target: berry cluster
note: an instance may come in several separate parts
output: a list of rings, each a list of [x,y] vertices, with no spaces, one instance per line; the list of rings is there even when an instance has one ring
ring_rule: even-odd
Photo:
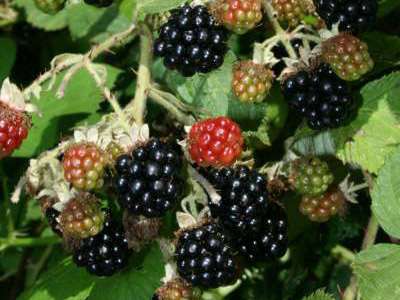
[[[230,166],[241,156],[244,141],[242,135],[239,125],[227,117],[216,117],[218,118],[209,119],[198,122],[192,126],[188,136],[188,149],[191,159],[200,166]]]
[[[114,0],[84,0],[85,3],[89,5],[92,5],[98,7],[107,7],[113,4]]]
[[[87,191],[102,188],[104,181],[103,176],[105,167],[107,162],[106,160],[106,156],[102,150],[94,144],[82,142],[70,146],[65,152],[63,158],[64,178],[76,188]]]
[[[161,27],[159,36],[154,43],[154,51],[155,55],[163,57],[165,66],[169,69],[174,70],[178,70],[183,76],[192,77],[196,72],[207,73],[218,68],[223,64],[224,56],[227,51],[227,47],[226,42],[228,37],[227,33],[223,27],[217,25],[215,19],[207,10],[206,6],[197,6],[193,8],[189,6],[185,6],[171,12],[171,16],[168,21]]]
[[[304,196],[303,197],[299,208],[302,214],[306,215],[311,221],[316,222],[326,222],[332,217],[339,213],[341,213],[344,209],[345,202],[345,198],[342,192],[338,189],[334,189],[321,196],[317,197]]]
[[[3,103],[0,100],[0,159],[1,159],[9,155],[15,150],[20,147],[23,140],[27,138],[28,133],[30,125],[30,121],[27,115],[24,113],[16,110]]]
[[[222,197],[218,204],[210,203],[211,215],[218,220],[222,227],[235,237],[234,246],[244,257],[250,260],[259,260],[267,258],[274,258],[282,256],[286,252],[287,246],[287,224],[284,210],[280,206],[268,200],[267,183],[264,177],[254,170],[250,170],[246,167],[241,167],[234,169],[215,169],[207,171],[206,175]]]
[[[79,195],[78,197],[70,200],[63,209],[60,216],[60,225],[65,238],[86,238],[90,236],[94,236],[102,230],[104,219],[104,214],[101,210],[98,200],[90,195]]]
[[[339,23],[339,29],[342,31],[346,31],[356,33],[368,30],[375,21],[378,7],[377,0],[314,0],[317,12],[319,15],[325,22],[330,29],[334,24]]]
[[[233,92],[238,99],[243,102],[262,102],[265,98],[270,90],[272,86],[273,75],[272,71],[263,65],[257,64],[250,60],[246,61],[242,61],[234,65],[233,69],[233,73],[232,88]]]
[[[300,194],[313,197],[321,195],[328,189],[334,178],[331,172],[327,163],[317,158],[313,157],[311,158],[307,158],[299,159],[293,162],[291,166],[291,173],[289,179],[289,181],[296,191]]]
[[[189,229],[181,233],[178,238],[175,255],[176,254],[178,272],[181,277],[194,286],[206,288],[215,288],[233,283],[237,277],[238,271],[238,267],[233,255],[233,251],[229,245],[229,239],[222,231],[220,227],[216,224],[208,224],[193,229]]]
[[[122,155],[118,158],[115,166],[117,174],[115,181],[115,185],[121,206],[128,210],[132,215],[142,215],[150,218],[163,216],[168,210],[172,209],[175,204],[179,199],[181,184],[180,172],[182,163],[181,156],[173,146],[158,139],[152,139],[147,144],[133,150],[131,155]]]
[[[298,25],[308,13],[308,6],[305,0],[272,0],[272,4],[277,13],[279,21],[287,23],[290,27],[294,27]]]
[[[215,2],[212,6],[213,6],[214,14],[219,21],[228,29],[238,34],[243,34],[254,28],[262,19],[262,6],[260,0],[220,0]]]
[[[346,82],[339,78],[329,66],[322,63],[319,67],[311,71],[300,71],[286,79],[283,84],[283,93],[290,106],[296,110],[299,114],[307,120],[309,127],[316,130],[320,130],[328,128],[336,128],[345,125],[355,108],[355,104]]]
[[[103,229],[101,232],[94,236],[81,240],[79,248],[74,253],[73,258],[75,263],[80,267],[85,267],[89,273],[99,276],[110,276],[117,272],[126,266],[130,252],[128,249],[128,244],[124,234],[124,231],[115,224],[109,220],[106,220],[104,224]]]
[[[329,64],[338,76],[343,79],[349,81],[357,80],[359,79],[373,68],[374,64],[369,54],[367,44],[363,42],[353,35],[345,33],[342,33],[323,42],[322,47],[322,56],[325,62]]]
[[[64,8],[66,1],[67,0],[34,0],[36,7],[43,12],[47,14],[53,15],[55,14]]]

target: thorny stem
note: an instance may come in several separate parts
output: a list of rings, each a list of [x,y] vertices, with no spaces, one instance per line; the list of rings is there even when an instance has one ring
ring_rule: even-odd
[[[138,73],[136,89],[134,98],[130,104],[128,105],[127,110],[130,110],[130,106],[132,106],[132,111],[133,117],[136,123],[140,125],[144,124],[144,117],[145,113],[148,94],[151,83],[151,72],[152,50],[152,35],[147,25],[142,22],[141,27],[142,31],[140,37],[140,56]]]
[[[56,74],[70,67],[75,64],[83,65],[84,61],[88,59],[92,61],[98,57],[101,54],[116,46],[124,44],[131,40],[135,35],[136,30],[136,26],[132,25],[126,30],[118,33],[112,36],[108,39],[102,43],[95,46],[91,49],[83,56],[81,61],[77,63],[72,61],[70,62],[66,62],[55,65],[54,67],[41,75],[33,82],[29,86],[24,89],[24,95],[28,98],[34,92],[38,85],[42,84],[48,80]]]
[[[369,222],[367,226],[361,248],[361,250],[365,250],[374,245],[375,241],[379,228],[379,224],[376,218],[372,211]],[[353,274],[349,285],[346,289],[343,295],[343,300],[351,300],[358,299],[360,295],[359,295],[357,279]],[[373,188],[373,178],[368,172],[364,172],[364,176],[369,187],[370,194]]]
[[[270,2],[270,0],[263,0],[263,6],[268,18],[271,23],[276,34],[288,53],[290,58],[295,59],[297,59],[297,55],[293,47],[290,42],[290,40],[288,37],[288,33],[281,27],[277,18],[276,13]]]

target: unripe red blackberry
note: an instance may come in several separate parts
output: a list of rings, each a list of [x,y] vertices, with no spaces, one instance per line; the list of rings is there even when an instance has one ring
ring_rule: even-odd
[[[76,265],[80,267],[85,267],[89,273],[98,276],[111,276],[125,267],[128,263],[130,252],[128,248],[128,244],[124,232],[121,227],[108,219],[104,222],[103,230],[94,236],[81,240],[78,248],[74,250],[73,259]]]
[[[346,33],[342,33],[327,40],[322,43],[322,56],[325,62],[329,64],[338,76],[343,79],[349,81],[359,80],[360,78],[374,67],[374,63],[369,54],[367,44],[351,34]]]
[[[266,97],[270,90],[272,86],[273,74],[271,70],[265,66],[260,64],[255,63],[250,60],[245,61],[241,61],[234,65],[233,69],[233,73],[232,88],[233,92],[238,99],[243,102],[262,102]]]
[[[64,154],[63,159],[64,176],[66,180],[72,184],[74,188],[87,191],[102,188],[104,181],[103,176],[105,167],[107,163],[107,155],[97,145],[90,143],[83,142],[74,144],[68,147]]]
[[[174,208],[175,205],[179,200],[182,188],[182,180],[180,175],[182,164],[182,157],[179,149],[173,144],[161,141],[160,139],[152,139],[148,143],[133,150],[131,155],[126,154],[119,157],[116,162],[115,167],[117,174],[113,182],[118,194],[119,203],[132,214],[137,216],[141,215],[150,218],[162,217],[170,210]]]
[[[291,166],[291,170],[289,178],[289,182],[297,192],[303,195],[315,197],[321,195],[327,191],[329,187],[332,183],[334,178],[332,173],[327,163],[315,157],[304,158],[298,159],[292,162]]]
[[[77,197],[70,200],[63,209],[59,217],[62,230],[65,238],[83,239],[97,234],[102,230],[104,221],[104,212],[101,210],[99,201],[95,197],[88,194],[79,194]]]
[[[57,13],[64,8],[66,1],[67,0],[34,0],[36,7],[43,12],[47,14],[53,15]]]
[[[238,34],[243,34],[256,27],[258,23],[262,20],[262,9],[261,0],[219,0],[212,3],[212,8],[213,12],[216,17],[225,27],[234,32]]]
[[[28,116],[23,112],[15,109],[4,103],[0,101],[0,159],[8,156],[22,144],[23,140],[27,138],[30,125],[30,120]]]
[[[178,278],[173,280],[166,283],[158,289],[154,295],[153,294],[152,300],[200,300],[199,294],[195,292],[193,288],[182,279]]]
[[[212,166],[216,167],[223,166],[231,166],[241,155],[244,142],[241,130],[238,124],[226,117],[216,117],[218,118],[207,119],[196,123],[192,126],[188,136],[188,149],[191,159],[200,166]]]
[[[238,278],[238,266],[233,255],[233,251],[230,246],[228,238],[217,224],[211,223],[195,228],[185,230],[180,232],[177,243],[175,255],[177,263],[178,274],[185,280],[196,287],[201,287],[206,289],[219,287],[231,284]]]
[[[295,27],[300,24],[303,19],[309,12],[309,5],[306,1],[308,0],[272,0],[272,5],[276,11],[278,16],[279,21],[286,23],[291,27]]]
[[[343,193],[338,189],[332,189],[325,194],[318,197],[314,197],[304,196],[301,201],[299,208],[300,212],[308,217],[311,221],[316,222],[326,222],[332,217],[338,214],[343,212],[345,205],[345,197]]]

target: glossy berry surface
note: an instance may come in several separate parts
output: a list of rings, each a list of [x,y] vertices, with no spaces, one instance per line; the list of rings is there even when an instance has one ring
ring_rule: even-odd
[[[82,240],[80,245],[73,255],[73,259],[76,265],[80,267],[85,267],[89,273],[98,276],[110,276],[124,268],[127,264],[130,252],[128,249],[128,244],[123,230],[113,223],[108,220],[104,223],[104,227],[102,231],[96,235]]]
[[[36,7],[43,12],[47,14],[53,15],[57,13],[63,9],[65,5],[66,1],[67,0],[34,0]]]
[[[258,23],[262,20],[262,6],[260,0],[219,0],[221,1],[216,1],[214,5],[213,5],[216,17],[226,28],[238,34],[243,34],[256,27]]]
[[[286,252],[287,246],[287,228],[286,215],[283,209],[273,202],[269,201],[266,179],[255,170],[250,170],[246,167],[239,167],[234,169],[230,168],[208,170],[205,175],[220,195],[221,199],[218,204],[213,203],[209,203],[212,216],[218,220],[219,224],[234,237],[233,244],[238,251],[247,259],[252,260],[260,260],[276,258],[281,256]]]
[[[165,143],[158,139],[152,139],[144,146],[139,147],[132,151],[132,155],[123,155],[118,158],[115,166],[117,174],[114,184],[118,194],[120,204],[133,215],[142,215],[150,218],[163,216],[167,211],[172,209],[179,200],[182,181],[180,174],[182,163],[181,156],[178,150],[171,144]]]
[[[242,102],[252,103],[253,102],[262,102],[266,97],[270,90],[272,86],[273,75],[271,70],[263,65],[254,63],[250,60],[240,62],[234,65],[233,72],[232,88],[233,92],[238,99]]]
[[[325,62],[329,64],[338,76],[344,80],[349,81],[353,81],[359,79],[374,67],[374,63],[369,54],[367,44],[351,34],[342,33],[323,42],[322,47],[322,56]]]
[[[102,230],[104,221],[104,214],[100,207],[100,204],[97,199],[92,196],[86,195],[80,195],[77,197],[72,199],[66,204],[59,217],[62,230],[65,237],[78,238],[85,238],[96,235]]]
[[[92,5],[98,7],[107,7],[113,4],[114,0],[84,0],[85,3],[89,5]]]
[[[233,254],[232,250],[229,245],[229,241],[226,235],[222,232],[220,227],[215,224],[209,224],[193,229],[187,230],[181,233],[178,240],[175,253],[177,264],[178,273],[186,281],[194,286],[208,289],[228,285],[233,283],[237,277],[238,269]]]
[[[207,119],[196,123],[192,126],[188,136],[188,148],[191,159],[200,166],[230,166],[239,158],[242,152],[244,142],[241,130],[238,124],[226,117],[216,117],[218,118]]]
[[[314,0],[317,12],[327,25],[330,30],[334,24],[339,23],[339,30],[356,33],[368,30],[375,22],[378,8],[377,0]]]
[[[329,187],[333,181],[334,178],[332,172],[331,172],[327,163],[317,158],[305,158],[296,160],[292,163],[291,172],[289,179],[289,181],[297,192],[303,195],[312,196],[317,196],[321,195],[326,192]]]
[[[355,104],[347,84],[344,80],[340,79],[329,66],[330,65],[322,64],[313,71],[301,71],[287,78],[283,84],[283,93],[290,106],[304,118],[306,119],[309,127],[316,130],[321,130],[329,128],[336,128],[345,125],[355,110]]]
[[[61,236],[62,234],[61,227],[58,221],[60,214],[61,213],[57,210],[51,207],[50,207],[46,209],[45,214],[46,219],[52,230],[56,234]]]
[[[153,296],[151,300],[199,300],[200,298],[194,292],[192,287],[183,280],[179,278],[169,281],[159,288]]]
[[[63,159],[64,176],[66,180],[72,184],[74,188],[87,191],[102,188],[104,181],[103,177],[104,173],[104,169],[107,163],[107,156],[99,147],[93,144],[83,142],[81,143],[73,144],[65,151]]]
[[[306,16],[308,12],[308,8],[307,4],[305,0],[272,0],[272,5],[277,13],[279,21],[283,23],[287,23],[290,27],[294,27],[301,23],[302,19]]]
[[[299,208],[300,212],[308,217],[311,221],[316,222],[326,222],[332,217],[340,213],[344,210],[345,201],[345,197],[341,191],[336,189],[328,192],[323,195],[318,197],[314,197],[304,196],[301,201]]]
[[[29,118],[22,112],[15,110],[7,105],[0,102],[0,159],[8,156],[22,144],[23,140],[27,138],[30,125]]]
[[[226,30],[222,27],[217,25],[215,19],[210,14],[205,6],[197,6],[193,7],[185,6],[172,11],[168,22],[163,25],[160,30],[159,36],[154,43],[154,54],[163,58],[165,66],[171,70],[177,70],[184,76],[189,77],[199,72],[206,73],[218,68],[223,64],[224,58],[227,48],[226,44],[228,36]]]

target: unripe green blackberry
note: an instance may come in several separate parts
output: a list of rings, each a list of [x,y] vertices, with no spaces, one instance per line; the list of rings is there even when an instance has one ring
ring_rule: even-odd
[[[287,23],[289,27],[295,27],[300,24],[304,17],[309,13],[309,9],[310,5],[306,0],[272,0],[272,5],[276,11],[278,16],[279,21],[282,22]]]
[[[57,13],[64,8],[66,1],[67,0],[34,0],[36,7],[43,12],[47,14],[53,15]]]
[[[80,194],[75,198],[71,199],[66,205],[62,211],[59,218],[62,231],[65,238],[82,239],[95,235],[102,230],[105,216],[103,211],[102,211],[98,200],[93,196],[89,194]]]
[[[338,214],[343,212],[345,207],[345,198],[343,193],[338,189],[333,189],[321,196],[315,197],[305,196],[303,197],[299,207],[300,212],[308,217],[311,221],[316,222],[326,222],[332,217]]]
[[[234,65],[233,72],[232,88],[233,92],[238,99],[242,102],[260,102],[264,100],[269,92],[272,86],[273,75],[272,71],[265,66],[260,64],[257,64],[250,60],[245,61],[241,61]]]
[[[292,162],[290,174],[289,178],[289,182],[294,188],[297,192],[303,195],[315,197],[323,194],[328,189],[334,178],[331,172],[327,163],[317,158],[313,157],[311,158],[303,158],[296,160]]]

